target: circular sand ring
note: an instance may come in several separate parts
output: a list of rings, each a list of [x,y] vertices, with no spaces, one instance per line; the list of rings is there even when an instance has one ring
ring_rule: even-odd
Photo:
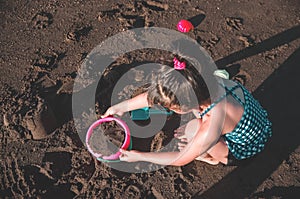
[[[114,154],[107,156],[102,156],[101,154],[94,152],[89,144],[89,141],[94,129],[101,124],[105,122],[107,122],[116,121],[124,130],[125,135],[125,139],[120,149],[130,150],[132,145],[131,137],[130,135],[130,131],[128,127],[124,121],[120,119],[113,117],[105,117],[107,118],[102,118],[93,123],[89,128],[87,132],[86,139],[86,144],[89,152],[100,161],[105,162],[113,162],[120,161],[118,157],[122,154],[121,153],[119,150]]]

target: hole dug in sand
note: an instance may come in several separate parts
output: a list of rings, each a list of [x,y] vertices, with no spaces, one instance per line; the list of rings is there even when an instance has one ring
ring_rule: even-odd
[[[45,101],[39,98],[37,108],[26,113],[25,118],[25,125],[27,129],[31,131],[32,137],[37,140],[45,138],[54,131],[57,127],[57,121],[51,108]]]

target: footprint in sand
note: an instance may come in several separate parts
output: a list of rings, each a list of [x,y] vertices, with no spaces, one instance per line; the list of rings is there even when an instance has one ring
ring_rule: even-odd
[[[243,29],[243,19],[241,18],[230,17],[226,18],[226,22],[227,28],[230,30],[234,30],[232,29],[238,30],[238,31]]]
[[[49,13],[43,12],[39,12],[41,13],[37,13],[32,19],[32,25],[34,29],[42,29],[46,28],[53,23],[53,15]]]
[[[211,49],[218,44],[221,38],[215,34],[211,32],[201,32],[201,35],[196,37],[197,42],[207,50],[210,50]]]
[[[126,198],[137,198],[137,199],[141,197],[141,194],[139,189],[137,189],[139,188],[133,185],[129,185],[126,189],[124,195],[125,193]]]
[[[163,199],[166,197],[163,197],[161,193],[154,188],[156,187],[152,187],[151,190],[151,191],[153,195],[156,199]]]
[[[151,20],[150,21],[146,10],[144,14],[140,15],[135,14],[137,10],[142,9],[138,6],[143,6],[144,8],[156,11],[162,11],[168,9],[168,5],[157,2],[151,1],[149,1],[141,4],[137,2],[133,8],[127,8],[125,11],[123,6],[119,5],[109,10],[100,11],[97,18],[99,22],[105,22],[109,20],[111,20],[118,19],[124,28],[130,29],[135,28],[150,27],[154,25],[154,24]]]
[[[72,73],[70,74],[69,74],[64,77],[60,78],[61,79],[61,83],[62,83],[60,87],[57,91],[56,93],[59,94],[64,93],[71,94],[73,93],[73,89],[75,78],[73,77],[77,77]]]
[[[145,2],[143,1],[144,6],[148,8],[149,9],[156,11],[163,11],[168,10],[169,6],[170,5],[162,3],[155,1],[145,1]]]
[[[247,84],[252,81],[250,74],[243,70],[240,70],[232,79],[239,82],[243,85],[246,85],[247,82]]]
[[[150,27],[154,25],[154,23],[149,19],[148,15],[141,16],[137,15],[128,15],[122,14],[120,15],[122,16],[118,17],[119,21],[123,24],[123,26],[127,27],[129,29],[135,28]]]
[[[7,198],[17,198],[23,196],[21,197],[29,198],[30,194],[30,185],[27,181],[26,177],[26,173],[23,172],[23,168],[18,163],[17,159],[9,157],[3,158],[3,161],[1,162],[0,169],[1,173],[0,196],[4,196],[6,199],[5,195],[9,196],[11,196]]]
[[[161,131],[155,135],[151,143],[150,151],[158,151],[162,149],[163,147],[163,141],[166,137],[164,133],[162,132],[164,131]]]
[[[120,8],[114,8],[110,10],[100,11],[97,18],[99,20],[97,21],[103,22],[109,20],[113,20],[114,18],[115,17],[119,15],[120,15],[121,11]]]
[[[92,26],[88,26],[80,27],[82,26],[78,26],[74,28],[67,33],[65,40],[67,42],[78,42],[80,41],[82,37],[86,37],[90,32],[93,29]]]
[[[38,58],[33,60],[33,67],[36,71],[41,72],[48,72],[52,70],[57,67],[58,62],[60,61],[66,56],[65,53],[57,52],[53,52],[52,54],[48,55],[40,55],[40,53]]]
[[[50,174],[51,174],[51,178],[56,179],[58,179],[62,177],[62,175],[66,174],[71,171],[72,167],[72,153],[64,151],[61,151],[57,152],[50,152],[46,153],[43,159],[43,168],[40,172],[45,174],[46,172]]]
[[[39,140],[45,138],[55,130],[57,126],[57,122],[53,112],[49,105],[43,100],[39,98],[38,104],[36,110],[30,110],[30,111],[26,113],[24,120],[25,120],[25,125],[31,132],[33,139]]]
[[[245,47],[253,46],[255,44],[255,40],[253,36],[251,35],[242,35],[241,37],[240,35],[238,39],[242,42],[243,42]]]
[[[68,186],[64,181],[64,175],[68,175],[71,170],[71,153],[65,152],[49,152],[51,153],[46,153],[43,159],[43,163],[40,165],[31,164],[33,165],[27,165],[23,167],[24,182],[28,185],[28,189],[27,193],[21,195],[27,198],[35,198],[34,196],[38,195],[42,198],[55,198],[55,196],[62,195],[67,198],[74,198],[75,194],[70,188],[69,186],[72,179],[68,179]]]
[[[143,16],[133,15],[121,15],[123,16],[118,18],[120,22],[124,23],[124,27],[125,26],[129,29],[134,28],[138,28],[145,27],[146,23],[146,21],[144,17]]]

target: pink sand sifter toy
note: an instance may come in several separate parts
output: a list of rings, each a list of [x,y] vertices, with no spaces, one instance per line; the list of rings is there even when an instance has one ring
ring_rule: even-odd
[[[188,32],[192,30],[193,28],[194,30],[194,27],[192,23],[190,21],[182,19],[182,20],[179,21],[177,25],[177,27],[178,31],[186,33],[184,32]]]
[[[102,118],[93,123],[89,128],[87,132],[86,139],[86,144],[89,152],[100,161],[105,162],[120,162],[119,157],[121,154],[121,152],[119,150],[114,154],[107,156],[102,156],[101,154],[94,152],[89,144],[89,141],[93,132],[94,129],[101,124],[105,122],[107,122],[116,121],[124,130],[125,135],[125,139],[120,149],[130,150],[132,146],[131,136],[130,135],[130,131],[126,123],[122,120],[118,118],[112,117],[105,117],[107,118]]]

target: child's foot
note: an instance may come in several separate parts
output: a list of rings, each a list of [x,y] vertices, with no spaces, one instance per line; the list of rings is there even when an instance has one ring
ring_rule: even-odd
[[[216,165],[219,164],[219,161],[215,159],[208,154],[206,154],[206,156],[205,154],[203,158],[203,156],[199,156],[194,160],[197,160],[205,162],[212,165]]]
[[[194,159],[197,160],[202,161],[212,165],[216,165],[220,162],[219,161],[215,159],[208,154],[206,154],[202,156],[198,156],[198,157]],[[181,151],[185,148],[187,144],[186,142],[181,142],[181,141],[177,144],[178,146],[178,150]]]
[[[205,155],[199,156],[196,158],[194,159],[197,160],[202,161],[212,165],[216,165],[220,162],[219,161],[215,159],[208,154],[203,154]],[[180,140],[179,141],[177,145],[179,151],[181,151],[185,148],[187,144],[187,140],[186,136],[182,135],[177,137],[175,133],[175,137]]]
[[[189,137],[185,134],[185,131],[186,125],[184,125],[175,130],[175,132],[174,137],[178,139],[179,141],[177,145],[179,151],[182,151],[186,146],[188,142],[192,139],[193,135]],[[208,154],[204,154],[204,155],[197,157],[196,160],[202,161],[212,165],[216,165],[220,162],[219,161],[215,159],[211,156]]]
[[[194,159],[205,162],[212,165],[216,165],[220,162],[218,160],[214,159],[214,158],[207,154],[207,156],[206,154],[203,158],[203,156],[199,156],[196,158]],[[177,145],[179,151],[181,151],[185,148],[187,144],[186,142],[182,142],[180,141]]]

